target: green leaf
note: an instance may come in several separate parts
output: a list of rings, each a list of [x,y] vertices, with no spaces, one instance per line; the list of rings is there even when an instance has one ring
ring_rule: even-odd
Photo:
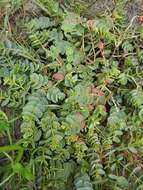
[[[41,130],[35,130],[34,135],[34,140],[35,142],[39,141],[42,135],[42,134]]]
[[[24,167],[23,172],[23,174],[22,174],[24,178],[28,180],[29,181],[31,181],[33,178],[33,176],[31,172],[31,168],[27,165],[28,166]]]
[[[111,174],[109,176],[108,174],[109,178],[113,179],[111,180],[116,180],[116,182],[119,186],[123,188],[127,188],[129,184],[126,178],[122,176],[118,176]]]
[[[22,116],[25,121],[36,120],[37,120],[38,122],[39,118],[41,118],[43,114],[46,109],[46,105],[48,104],[46,97],[46,93],[41,90],[42,91],[38,90],[40,91],[35,92],[28,96],[28,100],[27,104],[23,107]]]
[[[24,167],[21,163],[16,163],[12,165],[13,171],[15,173],[20,175],[24,178],[28,180],[32,180],[33,177],[31,171],[30,172],[30,167],[28,166]]]
[[[56,87],[53,87],[49,89],[47,95],[48,100],[50,100],[55,103],[56,103],[60,101],[64,100],[65,96],[65,94],[64,93],[60,91],[60,89]]]
[[[45,29],[51,27],[52,26],[52,22],[51,24],[49,17],[38,17],[40,18],[35,18],[33,19],[28,23],[26,25],[28,28],[29,29],[33,31],[41,29]]]
[[[10,127],[7,116],[6,115],[3,111],[0,110],[0,131],[4,131],[8,129]]]
[[[125,188],[127,188],[129,184],[126,178],[122,176],[118,177],[117,178],[117,183],[120,187]]]
[[[116,136],[114,136],[113,139],[114,142],[119,143],[120,143],[120,139]]]
[[[40,75],[42,74],[33,73],[30,75],[30,79],[31,83],[33,89],[38,89],[42,87],[43,86],[47,85],[48,83],[48,77],[44,76]]]
[[[129,151],[130,151],[135,154],[139,153],[138,152],[136,148],[134,147],[128,147]]]
[[[12,165],[13,171],[15,173],[19,174],[23,174],[24,167],[23,167],[21,163],[16,163]]]
[[[76,25],[80,23],[80,17],[74,13],[69,13],[65,18],[63,22],[62,23],[62,27],[61,27],[64,32],[66,33],[70,33],[75,31],[76,29]]]
[[[97,173],[100,175],[105,175],[105,171],[104,170],[100,168],[101,169],[97,169]]]
[[[115,180],[119,177],[118,176],[111,174],[109,174],[108,177],[114,180]]]

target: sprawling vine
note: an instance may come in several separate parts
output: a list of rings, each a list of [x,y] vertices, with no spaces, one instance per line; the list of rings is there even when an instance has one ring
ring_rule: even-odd
[[[88,20],[72,12],[68,12],[65,7],[53,0],[36,0],[35,4],[41,8],[40,16],[34,17],[23,18],[21,26],[25,33],[20,39],[15,37],[15,33],[14,27],[9,34],[11,17],[4,14],[1,31],[1,35],[5,36],[0,43],[0,138],[7,138],[0,150],[0,157],[3,161],[0,167],[0,186],[4,189],[40,189],[68,189],[85,190],[108,189],[131,189],[138,190],[143,188],[143,177],[142,173],[143,163],[142,159],[143,153],[143,84],[142,80],[143,74],[142,68],[143,60],[143,32],[141,23],[136,27],[132,27],[134,19],[141,20],[138,15],[128,24],[125,17],[115,9],[111,15],[103,15],[92,20]],[[12,129],[17,122],[16,130],[20,128],[21,132],[19,138],[14,138]],[[17,6],[13,13],[14,15],[17,10]],[[16,25],[15,30],[19,30]]]

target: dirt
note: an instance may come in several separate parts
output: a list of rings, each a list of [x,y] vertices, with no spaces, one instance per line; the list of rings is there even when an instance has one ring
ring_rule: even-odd
[[[129,2],[131,3],[126,4],[125,11],[126,11],[128,20],[131,20],[134,16],[138,15],[140,15],[138,16],[143,15],[143,0],[137,0],[135,1],[136,0]]]
[[[91,1],[86,0],[82,0],[82,3],[87,7],[85,11],[84,10],[83,15],[90,19],[94,18],[94,17],[105,13],[108,12],[110,13],[116,6],[116,4],[114,0],[89,0]],[[130,21],[134,16],[139,15],[143,15],[143,0],[127,0],[125,4],[122,9],[123,10],[124,10],[128,21]],[[81,0],[75,0],[78,1],[76,2],[80,1],[81,4]]]
[[[24,11],[29,14],[32,14],[37,15],[41,13],[39,12],[41,12],[39,8],[36,4],[35,2],[34,4],[34,0],[27,0],[24,4]]]
[[[75,6],[79,5],[79,7],[83,8],[82,15],[88,18],[88,19],[92,19],[96,16],[99,16],[107,12],[107,13],[111,13],[111,12],[116,6],[116,0],[69,0],[58,0],[59,2],[63,4],[68,1],[70,2],[72,8],[73,10]],[[127,0],[123,8],[121,8],[125,10],[126,17],[129,22],[135,15],[143,15],[143,0]],[[32,12],[38,15],[39,11],[39,8],[35,5],[33,0],[28,0],[26,4],[24,5],[25,9],[25,11]]]
[[[98,0],[94,1],[96,0],[91,0],[90,3],[88,3],[87,8],[82,14],[86,17],[90,19],[96,17],[94,16],[100,15],[106,12],[107,11],[111,11],[115,6],[114,2],[111,0]],[[85,0],[86,5],[87,3],[86,3],[87,1]]]

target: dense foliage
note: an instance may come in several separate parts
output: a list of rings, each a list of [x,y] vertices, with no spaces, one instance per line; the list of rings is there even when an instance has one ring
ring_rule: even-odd
[[[2,189],[21,190],[28,190],[37,189],[41,190],[54,189],[62,190],[66,189],[85,190],[103,190],[108,189],[119,190],[123,189],[128,190],[139,190],[143,189],[143,89],[143,29],[140,22],[138,27],[134,27],[134,21],[140,19],[137,15],[128,24],[124,15],[118,7],[109,14],[97,17],[93,20],[88,20],[72,12],[68,12],[64,6],[52,0],[37,0],[36,3],[41,9],[40,16],[22,16],[16,23],[12,18],[18,14],[21,1],[15,0],[10,3],[6,1],[1,2],[2,12],[0,52],[0,139],[6,139],[0,149],[0,186]],[[22,134],[15,138],[15,134],[20,129]]]

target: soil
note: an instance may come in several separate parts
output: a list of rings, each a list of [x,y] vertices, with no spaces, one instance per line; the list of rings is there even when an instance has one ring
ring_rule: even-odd
[[[126,5],[125,10],[127,13],[128,20],[129,20],[133,19],[131,18],[137,15],[143,15],[143,0],[136,0],[132,1]]]
[[[69,1],[73,10],[76,5],[78,4],[81,9],[83,8],[83,10],[81,14],[89,19],[93,19],[95,16],[99,16],[107,12],[111,12],[116,6],[116,0],[69,0],[58,0],[61,4],[65,4],[63,3]],[[143,0],[127,0],[125,4],[123,9],[125,10],[125,13],[127,17],[128,22],[129,21],[136,15],[143,15]],[[33,0],[29,0],[24,6],[25,7],[25,11],[32,12],[38,15],[39,11],[39,8],[35,5]]]
[[[86,8],[87,6],[86,10],[84,10],[82,14],[86,17],[90,19],[95,18],[93,17],[98,16],[105,13],[106,12],[111,12],[116,6],[116,4],[114,0],[89,0],[91,1],[86,0],[82,0],[82,3],[81,0],[75,0],[76,2],[80,1],[78,2],[85,4]],[[143,15],[143,0],[127,0],[127,1],[122,9],[124,9],[128,22],[130,22],[130,21],[134,16],[139,15]],[[136,23],[137,25],[137,22]]]

